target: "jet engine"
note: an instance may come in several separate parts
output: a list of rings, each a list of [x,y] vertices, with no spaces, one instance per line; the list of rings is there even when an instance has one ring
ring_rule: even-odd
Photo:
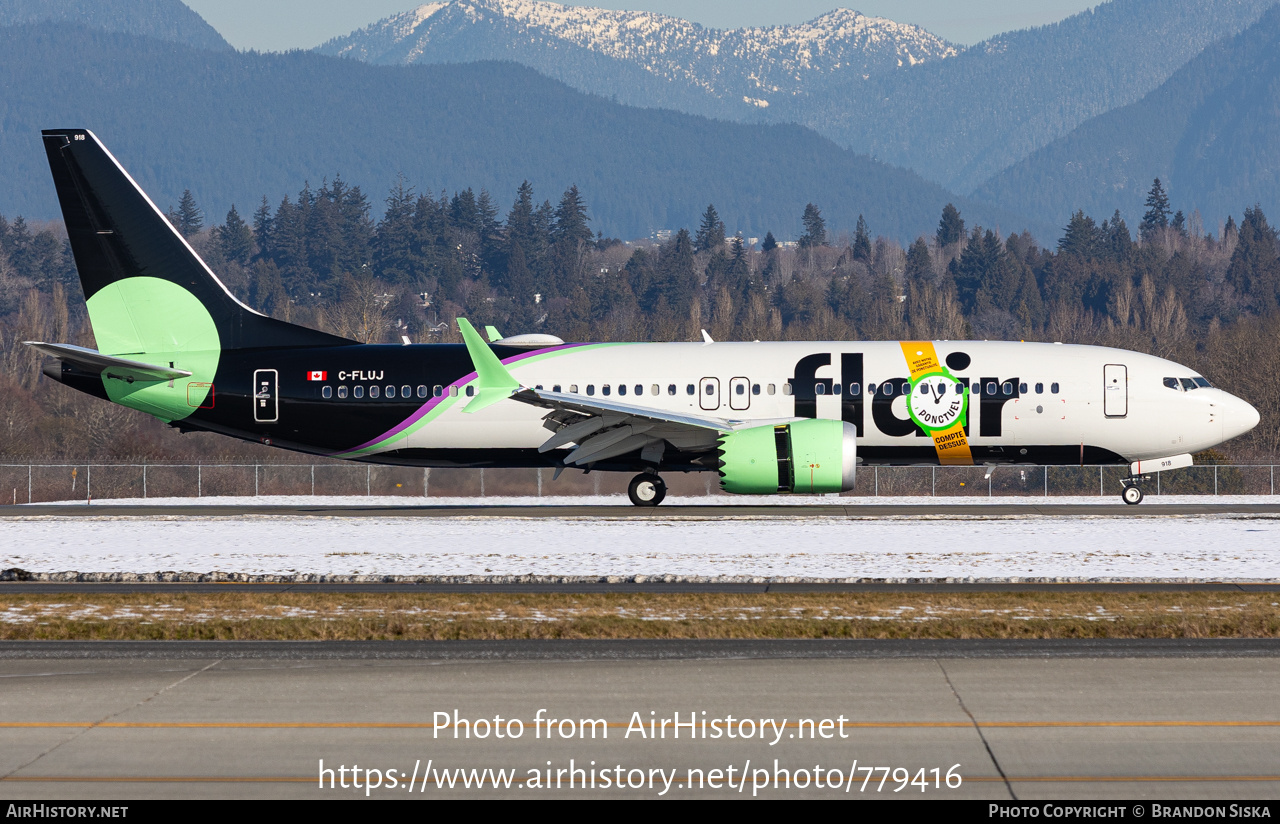
[[[844,421],[809,419],[786,424],[748,428],[722,435],[718,443],[720,484],[726,492],[744,494],[807,493],[831,493],[851,490],[854,484],[856,461],[856,431],[854,426]]]

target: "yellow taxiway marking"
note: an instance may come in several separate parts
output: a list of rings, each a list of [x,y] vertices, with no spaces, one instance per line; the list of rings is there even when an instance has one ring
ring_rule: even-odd
[[[438,726],[432,723],[402,722],[123,722],[77,722],[33,721],[29,722],[0,722],[0,728],[102,728],[125,729],[409,729],[453,729],[452,723]],[[978,721],[977,726],[984,728],[1129,728],[1280,727],[1280,720],[1178,720],[1047,721]],[[972,728],[974,721],[938,722],[859,722],[845,721],[844,728],[851,729]],[[809,723],[788,722],[776,726],[780,729],[797,729],[813,726]],[[625,729],[633,725],[625,722],[607,722],[607,728]]]

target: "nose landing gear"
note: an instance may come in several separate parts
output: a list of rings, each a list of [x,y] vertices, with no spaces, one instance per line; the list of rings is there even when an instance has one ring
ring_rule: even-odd
[[[1131,505],[1139,504],[1144,498],[1144,494],[1138,483],[1138,478],[1130,478],[1122,482],[1123,487],[1121,496],[1124,503]]]
[[[665,497],[667,490],[665,483],[657,474],[645,473],[635,476],[630,482],[628,488],[628,495],[632,503],[637,506],[652,507],[659,505]]]

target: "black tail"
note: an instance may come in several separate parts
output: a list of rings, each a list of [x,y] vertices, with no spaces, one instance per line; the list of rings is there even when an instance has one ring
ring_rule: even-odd
[[[151,331],[142,338],[181,338],[182,329],[164,327],[179,325],[181,319],[157,317],[166,301],[149,299],[148,279],[157,279],[177,286],[201,303],[216,327],[220,349],[348,345],[354,341],[266,317],[237,301],[91,131],[83,129],[43,130],[43,139],[79,274],[100,348],[109,355],[111,347],[133,352],[158,345],[136,337],[133,330],[143,318]],[[121,294],[96,303],[112,305],[112,311],[95,311],[94,295],[117,285]],[[104,346],[104,339],[115,342]]]

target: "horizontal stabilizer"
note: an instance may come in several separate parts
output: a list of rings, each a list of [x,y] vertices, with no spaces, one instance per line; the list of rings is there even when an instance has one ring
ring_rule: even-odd
[[[102,354],[96,350],[68,344],[58,344],[30,341],[25,341],[25,345],[30,346],[44,354],[74,365],[93,373],[109,372],[109,376],[130,381],[167,381],[191,376],[192,372],[170,367],[164,367]]]

